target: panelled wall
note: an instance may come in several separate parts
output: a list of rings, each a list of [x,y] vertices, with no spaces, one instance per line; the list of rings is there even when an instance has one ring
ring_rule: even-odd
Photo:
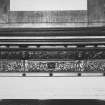
[[[35,11],[37,12],[31,11],[32,12],[24,11],[9,11],[10,9],[10,0],[0,0],[0,23],[57,23],[55,24],[60,23],[81,23],[79,24],[84,23],[102,23],[104,26],[105,18],[105,0],[88,0],[88,11],[84,10],[76,11],[42,11],[44,12],[40,11]]]
[[[4,78],[0,77],[0,99],[105,99],[105,87],[104,82],[105,84],[105,78],[103,77],[99,78],[95,77],[79,77],[75,78],[65,77],[60,78],[50,77],[52,78],[47,77],[37,78],[39,77],[34,78],[28,77],[30,78],[24,77],[25,78],[15,77],[16,78],[8,77]],[[34,53],[30,51],[29,53],[25,53],[24,50],[19,53],[17,50],[16,54],[14,51],[8,51],[9,53],[8,54],[11,55],[11,59],[13,59],[12,58],[14,54],[16,59],[17,55],[22,55],[20,54],[26,55],[27,58],[30,55],[38,58],[39,57],[46,58],[55,56],[63,59],[69,56],[70,58],[73,57],[79,58],[79,59],[76,64],[77,64],[76,68],[77,67],[82,69],[78,69],[83,71],[84,66],[88,71],[88,68],[92,67],[92,70],[96,70],[95,66],[99,70],[100,68],[102,72],[103,71],[105,67],[104,63],[105,64],[104,60],[101,60],[97,61],[99,62],[94,62],[94,60],[89,61],[85,61],[85,64],[87,63],[91,66],[85,65],[84,64],[83,60],[81,60],[82,55],[83,55],[88,59],[90,59],[92,52],[92,59],[101,59],[100,56],[104,59],[105,55],[104,51],[105,49],[102,48],[98,50],[97,49],[89,51],[86,49],[89,52],[85,52],[85,55],[82,51],[78,51],[82,49],[80,49],[75,51],[71,51],[70,53],[63,50],[62,52],[57,50],[55,54],[55,51],[54,54],[45,51],[43,56],[39,56],[42,55],[42,54],[36,51]],[[43,12],[36,13],[38,12],[32,12],[32,14],[27,12],[26,14],[33,18],[33,20],[29,18],[25,20],[23,17],[25,16],[25,13],[21,12],[20,13],[16,13],[12,12],[13,13],[8,14],[9,2],[9,0],[0,0],[0,23],[2,23],[2,25],[6,23],[16,23],[27,22],[27,20],[32,23],[33,21],[35,22],[42,20],[45,22],[51,21],[56,22],[56,20],[60,22],[63,19],[64,15],[62,11],[62,13],[54,12],[48,12],[42,13]],[[88,8],[90,8],[88,12],[88,17],[86,12],[86,15],[82,15],[83,19],[80,19],[77,14],[79,13],[72,13],[71,11],[70,15],[67,11],[68,16],[62,21],[69,23],[72,22],[77,23],[85,22],[89,20],[89,22],[95,22],[100,21],[104,24],[104,15],[102,11],[101,13],[101,5],[104,5],[105,0],[88,0]],[[7,62],[3,61],[6,66],[2,66],[10,69],[8,70],[17,70],[21,68],[23,66],[28,66],[28,68],[32,68],[36,66],[32,63],[30,62],[26,62],[26,65],[21,65],[25,63],[17,61],[15,62],[11,60],[11,64]],[[47,63],[49,68],[57,67],[57,70],[60,63],[50,66],[51,63]],[[7,54],[4,50],[6,49],[4,48],[1,53],[2,57],[6,57],[8,58]],[[97,1],[97,7],[89,5],[91,1],[92,2],[94,6],[95,5]],[[82,35],[83,35],[89,32],[87,32],[83,29]],[[51,20],[49,20],[50,15],[47,16],[44,14],[51,14]],[[65,67],[69,67],[73,69],[73,65],[67,66]],[[88,31],[91,32],[91,36],[94,32],[92,29],[92,31]],[[33,16],[37,17],[35,21],[33,17]],[[1,35],[6,35],[1,32],[0,31]],[[41,54],[38,56],[34,56],[36,55],[34,54]],[[25,61],[25,57],[24,55],[23,61]],[[18,63],[18,67],[16,66],[16,62]],[[61,19],[59,20],[59,16],[61,16]],[[31,63],[30,67],[27,65]],[[102,29],[102,33],[101,34],[103,33],[104,29]],[[58,56],[58,51],[59,52],[60,56]],[[78,16],[74,18],[71,18],[75,16]],[[68,20],[69,15],[71,16]],[[99,31],[94,34],[101,32]],[[11,17],[12,18],[14,19],[12,21]],[[95,54],[94,50],[95,51],[97,52]],[[103,15],[99,15],[102,13]],[[9,33],[5,31],[5,32],[9,34]],[[88,40],[87,38],[85,41]],[[65,65],[64,63],[61,64]],[[85,14],[85,12],[82,13]],[[38,32],[39,31],[35,32],[38,33]],[[81,34],[82,33],[78,34],[81,35]],[[34,15],[37,14],[36,16]],[[8,18],[9,15],[9,20]],[[78,19],[79,21],[76,20]],[[64,35],[63,31],[62,32]],[[103,41],[104,43],[104,38]]]

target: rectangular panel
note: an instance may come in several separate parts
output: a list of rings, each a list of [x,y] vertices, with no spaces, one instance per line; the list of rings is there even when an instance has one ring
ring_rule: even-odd
[[[54,26],[59,23],[75,23],[82,22],[80,23],[85,22],[87,22],[87,11],[85,10],[69,11],[67,10],[68,11],[61,10],[63,11],[10,11],[9,19],[9,23],[52,23],[50,24],[55,23],[57,24],[54,24]],[[46,25],[47,27],[47,24]]]
[[[0,0],[0,23],[7,23],[8,21],[8,12],[10,4],[10,1],[9,3],[10,0]]]
[[[63,0],[11,0],[10,3],[10,10],[13,11],[37,11],[52,10],[87,10],[87,0],[65,0],[67,1]]]
[[[105,0],[88,0],[88,8],[89,22],[92,23],[99,23],[100,22],[104,24],[105,20]]]
[[[13,73],[20,72],[24,72],[24,69],[23,60],[11,60],[4,59],[0,60],[0,72],[5,73],[3,72],[8,72],[9,74],[9,72]]]

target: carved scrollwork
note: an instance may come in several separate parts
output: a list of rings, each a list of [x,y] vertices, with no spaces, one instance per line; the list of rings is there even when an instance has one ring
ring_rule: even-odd
[[[40,62],[34,61],[27,61],[27,67],[26,67],[28,72],[43,72],[41,71],[46,72],[50,72],[52,69],[52,72],[104,72],[105,70],[105,60],[94,60],[88,61],[90,60],[85,61],[87,60],[83,61],[84,60],[80,61],[82,60],[77,60],[73,61],[58,61],[58,62],[56,61],[52,63],[51,61],[50,63],[46,61],[47,62],[43,61],[42,62],[38,61]]]
[[[23,61],[21,60],[0,60],[0,71],[3,72],[23,72],[24,70]]]
[[[79,50],[59,50],[55,51],[51,50],[47,51],[48,50],[33,50],[35,51],[23,50],[19,51],[18,49],[17,51],[11,50],[6,50],[0,51],[0,71],[3,72],[105,72],[105,51],[101,49],[102,50],[96,49],[98,50],[81,50],[77,49]]]
[[[44,59],[48,60],[49,59],[67,59],[65,60],[69,59],[72,60],[70,59],[75,60],[79,60],[94,59],[105,59],[105,51],[101,50],[103,51],[99,50],[91,50],[93,51],[89,50],[84,51],[86,50],[74,50],[68,51],[70,50],[66,51],[67,50],[63,51],[27,51],[23,50],[21,51],[1,51],[0,54],[0,58],[3,59],[23,59],[27,60],[30,59],[36,59],[40,60]]]
[[[0,71],[3,72],[105,72],[105,60],[79,60],[63,61],[43,61],[27,60],[0,60]]]
[[[78,61],[69,61],[67,62],[58,62],[56,63],[56,67],[54,71],[55,72],[76,72],[78,68]]]
[[[105,71],[105,60],[90,60],[88,61],[84,61],[85,66],[84,67],[84,71],[89,72],[100,72]]]
[[[24,61],[26,62],[25,65],[26,70],[25,68],[26,72],[47,72],[48,71],[47,64],[46,62],[39,62],[35,61],[31,60],[33,61]]]

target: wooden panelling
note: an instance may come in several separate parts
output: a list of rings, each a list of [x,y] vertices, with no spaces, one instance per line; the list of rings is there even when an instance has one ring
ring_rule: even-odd
[[[69,11],[10,11],[10,0],[0,0],[0,27],[18,27],[39,27],[37,28],[44,27],[89,27],[104,26],[105,24],[105,0],[88,0],[88,10],[72,11],[67,10]],[[7,23],[9,24],[4,24]],[[27,23],[29,24],[26,24]]]
[[[83,22],[87,22],[87,11],[83,10],[85,11],[35,11],[37,12],[31,11],[16,11],[18,12],[14,11],[11,11],[9,15],[9,22],[12,23],[68,23]]]
[[[0,23],[7,23],[8,21],[8,12],[9,8],[10,0],[0,0]]]
[[[88,11],[89,23],[93,22],[98,23],[100,22],[103,23],[105,22],[105,0],[88,0]]]

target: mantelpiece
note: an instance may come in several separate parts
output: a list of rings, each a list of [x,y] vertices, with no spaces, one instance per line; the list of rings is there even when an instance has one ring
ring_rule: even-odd
[[[104,24],[105,18],[103,8],[104,10],[104,1],[102,0],[97,0],[93,3],[92,0],[88,0],[87,10],[65,11],[11,11],[10,8],[10,1],[8,0],[1,0],[0,2],[1,6],[0,31],[0,66],[1,76],[7,75],[28,76],[26,75],[32,76],[30,75],[34,76],[38,73],[42,75],[47,76],[56,76],[61,75],[66,73],[67,76],[83,76],[87,74],[91,74],[97,76],[97,75],[101,76],[105,76],[105,56],[104,58],[105,52],[104,53],[105,47],[105,35],[104,37],[105,31]]]

